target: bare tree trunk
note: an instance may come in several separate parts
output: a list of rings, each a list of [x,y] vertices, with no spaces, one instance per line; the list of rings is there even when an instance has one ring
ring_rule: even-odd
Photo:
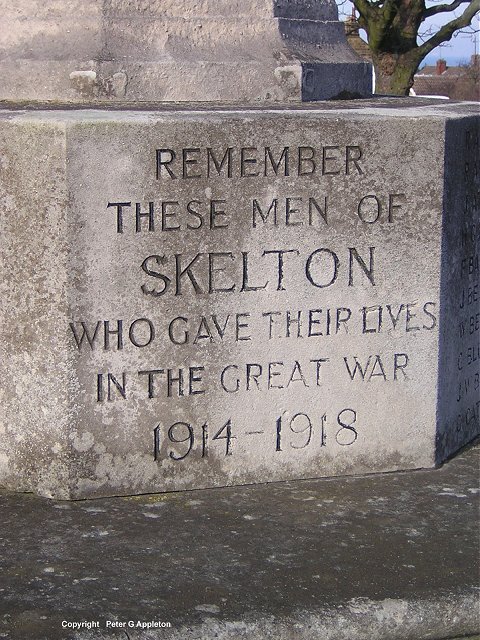
[[[471,24],[475,16],[480,10],[480,0],[455,0],[427,7],[424,0],[351,0],[359,13],[358,23],[367,33],[377,80],[376,93],[391,95],[408,95],[416,72],[421,61],[436,47],[450,40],[455,33]],[[440,13],[451,13],[463,4],[467,5],[460,16],[452,15],[452,19],[441,27],[420,45],[418,39],[419,29],[425,19]]]
[[[376,86],[375,93],[387,95],[408,96],[414,81],[414,75],[418,67],[418,61],[410,54],[397,54],[381,52],[373,52],[372,58],[375,70],[376,80]]]

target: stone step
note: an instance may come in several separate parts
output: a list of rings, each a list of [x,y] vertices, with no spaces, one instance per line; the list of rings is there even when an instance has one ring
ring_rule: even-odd
[[[126,640],[181,640],[438,640],[448,638],[477,640],[480,628],[478,591],[479,561],[478,471],[480,448],[470,448],[437,470],[320,480],[67,503],[48,501],[29,495],[0,494],[2,521],[0,537],[0,638],[7,640]],[[171,623],[171,628],[137,628],[136,623],[147,623]],[[72,622],[98,623],[98,628],[71,628]]]
[[[2,5],[2,18],[14,17],[29,21],[33,16],[37,19],[71,19],[74,15],[76,20],[88,16],[109,20],[121,18],[135,19],[146,18],[170,18],[175,17],[188,19],[208,16],[226,19],[233,17],[247,17],[254,20],[265,18],[280,17],[300,19],[327,20],[338,20],[335,0],[324,0],[320,2],[313,0],[164,0],[90,0],[69,0],[68,5],[62,0],[17,0]]]
[[[54,95],[57,100],[79,103],[95,100],[107,103],[116,100],[166,101],[171,102],[180,101],[238,103],[257,102],[263,100],[278,102],[298,101],[302,90],[302,70],[300,65],[290,65],[288,59],[275,66],[266,67],[265,62],[254,58],[255,51],[251,49],[249,58],[223,62],[211,61],[206,54],[203,60],[188,60],[183,63],[172,59],[164,58],[155,62],[149,61],[107,61],[90,65],[81,59],[73,58],[67,61],[49,60],[43,61],[24,59],[4,62],[0,76],[2,98],[7,100],[30,101],[34,90],[36,100],[50,101]],[[310,63],[313,93],[304,99],[328,99],[348,87],[352,93],[362,95],[365,87],[371,86],[371,70],[368,64],[355,61],[350,63],[338,63],[334,61],[337,49],[333,46],[328,52],[329,63],[315,65],[313,58]],[[304,89],[306,94],[310,85],[305,84]]]
[[[200,59],[205,51],[210,51],[221,61],[218,49],[222,47],[226,59],[245,58],[253,45],[266,59],[282,46],[282,38],[288,40],[283,45],[299,43],[322,45],[334,45],[353,60],[357,59],[346,45],[343,24],[337,20],[325,23],[312,20],[268,19],[251,19],[239,16],[224,19],[217,17],[200,18],[158,17],[153,20],[147,15],[133,21],[126,17],[115,17],[105,25],[95,16],[87,15],[77,18],[75,25],[70,25],[67,16],[54,20],[34,18],[26,20],[20,17],[3,17],[0,35],[0,59],[14,59],[57,60],[73,58],[91,60],[107,55],[117,59],[130,58],[137,60],[155,60],[164,56],[196,55]]]
[[[134,98],[129,89],[136,84],[135,98],[143,101],[158,100],[161,94],[183,100],[256,101],[262,96],[273,96],[271,100],[290,99],[284,92],[271,92],[272,74],[287,63],[304,82],[303,64],[335,63],[335,69],[326,70],[327,75],[336,74],[340,64],[344,63],[347,83],[342,89],[351,95],[371,96],[372,75],[362,73],[365,65],[347,44],[343,25],[339,20],[334,0],[178,0],[92,0],[65,2],[61,0],[20,0],[14,3],[7,3],[2,12],[2,29],[0,33],[0,100],[69,100],[81,103],[85,96],[70,81],[70,75],[95,72],[107,80],[110,75],[122,73],[128,80],[120,84],[126,91],[114,91],[115,99]],[[222,72],[225,96],[217,95],[216,80],[200,70],[203,63],[215,63],[224,69],[230,64],[230,71]],[[183,76],[175,76],[177,65],[192,66],[185,85],[199,90],[167,91],[165,85],[175,86],[184,82]],[[330,92],[318,87],[305,97],[300,90],[296,92],[295,101],[332,97]],[[89,99],[104,100],[102,91],[89,94]],[[103,63],[115,63],[117,67],[104,71]],[[360,91],[353,90],[359,83],[351,77],[362,79]],[[201,86],[196,80],[197,71],[203,77]],[[148,62],[148,71],[144,74],[141,67]],[[253,83],[253,95],[247,92]],[[357,69],[349,69],[356,63]]]
[[[267,17],[283,17],[299,19],[338,20],[337,6],[334,0],[273,0],[181,0],[157,2],[153,0],[109,0],[104,5],[103,9],[104,15],[110,18],[121,16],[135,16],[140,14],[152,16],[158,16],[162,15],[183,17],[187,18],[207,15],[227,18],[233,16],[248,16],[252,19]]]

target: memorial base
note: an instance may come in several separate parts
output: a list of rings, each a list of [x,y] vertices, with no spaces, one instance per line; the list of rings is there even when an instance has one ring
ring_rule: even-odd
[[[0,117],[1,162],[2,258],[0,338],[1,403],[0,480],[4,487],[64,499],[86,498],[433,467],[473,439],[479,430],[479,333],[478,106],[389,99],[337,105],[329,103],[272,109],[188,106],[140,110],[2,110]]]

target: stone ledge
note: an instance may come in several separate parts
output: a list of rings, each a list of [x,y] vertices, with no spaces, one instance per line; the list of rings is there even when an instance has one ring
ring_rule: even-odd
[[[49,501],[28,495],[1,494],[0,572],[2,576],[0,612],[0,637],[12,640],[127,638],[125,631],[104,629],[106,621],[169,621],[172,629],[144,630],[126,628],[130,640],[168,639],[176,640],[441,640],[480,633],[478,610],[479,543],[478,536],[478,466],[480,446],[470,448],[437,470],[297,482],[67,503]],[[62,629],[62,621],[99,621],[100,629],[71,632]]]
[[[109,117],[108,112],[151,112],[156,114],[178,112],[213,112],[244,113],[261,111],[265,113],[288,112],[320,112],[327,114],[331,112],[349,113],[349,117],[368,115],[411,117],[427,116],[456,115],[460,109],[462,115],[478,116],[478,103],[465,101],[441,101],[437,99],[425,97],[406,97],[377,96],[373,98],[304,102],[303,103],[279,102],[270,104],[239,102],[234,103],[224,102],[206,102],[146,101],[132,102],[113,98],[104,103],[89,101],[81,103],[65,100],[34,100],[26,99],[0,100],[0,109],[2,117],[8,116],[7,111],[15,112],[20,111],[30,112],[43,111],[42,117],[47,116],[49,112],[67,111],[72,112],[82,112],[84,118],[87,112],[97,111],[104,117]]]

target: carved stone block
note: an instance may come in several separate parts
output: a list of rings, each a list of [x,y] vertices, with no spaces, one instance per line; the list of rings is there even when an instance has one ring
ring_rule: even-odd
[[[388,100],[363,105],[349,104],[262,110],[234,108],[133,111],[3,111],[0,120],[1,291],[0,344],[0,480],[5,487],[61,498],[77,498],[433,467],[471,440],[479,430],[479,320],[478,117],[475,106]]]

